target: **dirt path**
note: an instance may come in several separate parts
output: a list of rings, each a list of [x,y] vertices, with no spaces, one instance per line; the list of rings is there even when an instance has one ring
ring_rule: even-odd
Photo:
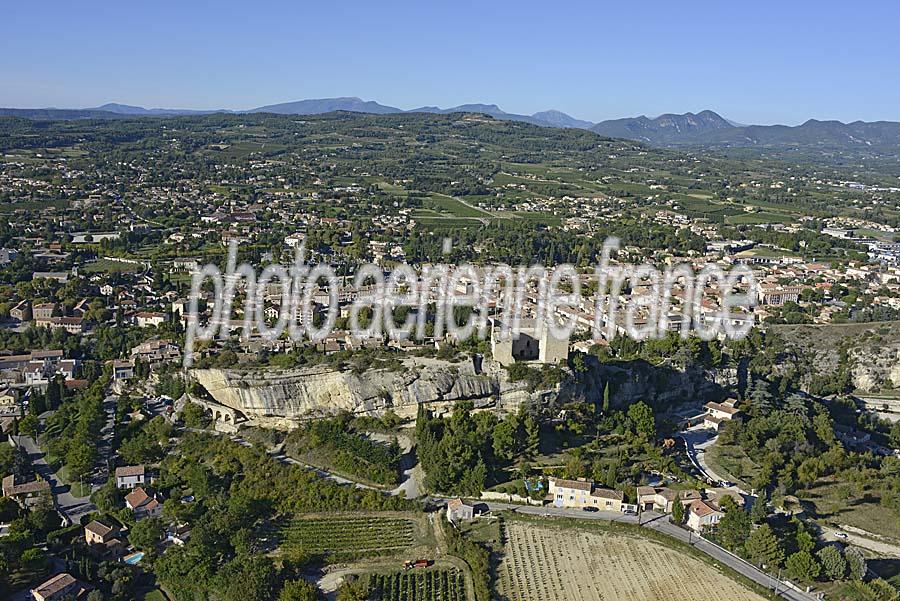
[[[823,537],[827,540],[842,543],[849,543],[869,550],[891,558],[900,558],[900,546],[883,537],[849,525],[841,525],[840,530],[827,526],[822,525]],[[846,535],[846,539],[835,535],[842,531]]]

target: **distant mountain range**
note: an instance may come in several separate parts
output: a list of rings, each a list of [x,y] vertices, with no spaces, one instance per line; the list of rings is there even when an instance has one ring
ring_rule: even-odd
[[[0,108],[0,116],[16,116],[35,120],[111,118],[151,116],[200,115],[222,112],[227,113],[267,113],[291,115],[311,115],[342,111],[376,114],[417,113],[447,114],[456,113],[481,113],[503,120],[520,121],[548,127],[589,129],[594,123],[577,119],[556,110],[544,111],[530,115],[507,113],[494,104],[467,104],[444,109],[434,106],[426,106],[406,111],[400,108],[384,105],[374,101],[365,101],[356,97],[337,97],[339,98],[310,99],[264,106],[244,111],[225,110],[205,111],[155,108],[149,109],[137,106],[115,103],[108,103],[98,107],[83,109],[26,109]]]
[[[675,143],[691,138],[701,137],[711,132],[724,129],[733,129],[734,127],[730,122],[711,110],[706,110],[696,114],[690,113],[680,114],[665,114],[653,119],[644,116],[604,121],[589,127],[592,131],[607,137],[641,140],[653,144],[662,144]]]
[[[311,115],[342,111],[376,114],[415,113],[449,114],[454,113],[482,113],[498,119],[525,122],[546,127],[588,129],[602,136],[640,141],[655,146],[674,146],[734,148],[812,149],[842,152],[848,150],[882,153],[900,153],[900,122],[855,122],[847,124],[837,121],[810,120],[800,126],[774,126],[742,125],[724,118],[710,109],[698,113],[666,114],[653,118],[643,116],[603,121],[598,123],[578,119],[557,110],[547,110],[528,115],[507,113],[495,104],[467,104],[449,108],[425,106],[407,111],[354,97],[310,99],[264,106],[246,111],[221,110],[217,111],[153,108],[111,103],[89,109],[24,109],[0,108],[0,116],[13,116],[38,120],[106,119],[152,116],[200,115],[215,113],[270,113],[292,115]]]

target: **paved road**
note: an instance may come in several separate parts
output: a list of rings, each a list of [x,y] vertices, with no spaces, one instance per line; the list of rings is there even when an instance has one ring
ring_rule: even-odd
[[[817,596],[796,591],[742,559],[728,552],[715,544],[671,523],[666,515],[651,511],[643,512],[640,516],[608,511],[588,512],[578,509],[519,505],[492,501],[483,501],[491,511],[509,510],[531,515],[547,517],[565,517],[577,519],[614,521],[637,524],[658,531],[690,545],[763,587],[775,591],[782,597],[791,601],[817,601]],[[315,472],[321,477],[343,484],[385,492],[383,490],[361,484],[304,464],[279,452],[271,457],[286,463],[304,466]],[[250,447],[251,443],[232,435],[234,441]],[[445,503],[447,499],[440,497],[431,497],[435,502]]]
[[[654,511],[643,512],[640,516],[606,511],[588,512],[578,509],[513,505],[491,501],[486,503],[492,511],[509,510],[525,514],[547,517],[564,517],[588,520],[602,520],[638,524],[639,518],[641,526],[658,531],[692,546],[758,584],[768,589],[775,590],[784,598],[790,601],[815,601],[815,596],[793,590],[744,560],[729,553],[715,544],[671,523],[666,515]]]
[[[96,510],[96,506],[91,502],[89,497],[78,497],[72,494],[68,485],[63,483],[50,468],[45,459],[43,452],[32,438],[27,436],[17,436],[13,439],[28,455],[36,472],[49,483],[58,509],[62,513],[73,523],[77,522],[81,516]]]
[[[115,433],[115,425],[116,407],[118,396],[110,394],[103,401],[102,407],[106,414],[106,420],[101,430],[100,439],[97,446],[98,452],[98,464],[91,482],[93,491],[102,487],[107,481],[109,477],[109,466],[113,458],[113,444]]]

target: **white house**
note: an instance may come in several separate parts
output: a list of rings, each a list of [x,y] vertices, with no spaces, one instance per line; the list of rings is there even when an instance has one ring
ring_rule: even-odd
[[[713,506],[705,501],[700,500],[693,503],[687,508],[687,526],[696,532],[701,532],[705,529],[716,525],[722,518],[724,514]]]
[[[145,468],[142,464],[137,466],[125,466],[116,468],[115,472],[117,488],[126,490],[130,490],[145,484]]]
[[[619,512],[623,511],[624,492],[595,486],[593,482],[586,480],[572,480],[548,478],[548,495],[555,507],[580,508],[590,507],[598,510]]]

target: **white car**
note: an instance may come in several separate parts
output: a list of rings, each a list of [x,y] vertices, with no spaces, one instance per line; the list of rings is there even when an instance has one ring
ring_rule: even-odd
[[[847,534],[843,532],[834,532],[834,537],[842,540],[846,540],[849,538]]]

